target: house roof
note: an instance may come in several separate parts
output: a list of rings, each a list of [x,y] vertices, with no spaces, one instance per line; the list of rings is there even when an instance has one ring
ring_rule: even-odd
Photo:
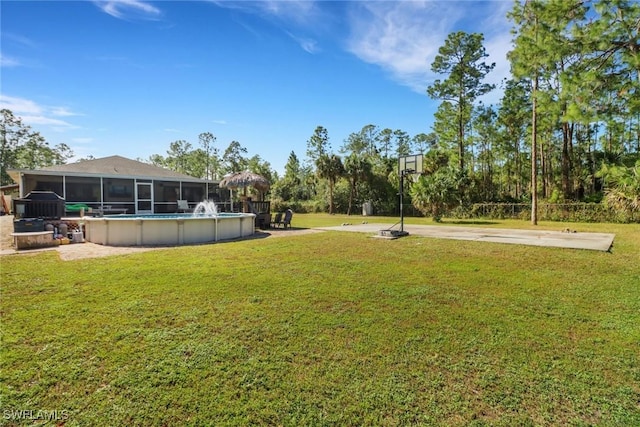
[[[134,177],[157,178],[174,179],[192,181],[206,181],[194,177],[150,164],[130,159],[120,156],[115,155],[102,158],[46,167],[36,170],[20,170],[24,173],[28,172],[34,174],[39,173],[43,173],[51,175],[56,174],[89,175],[96,175],[114,177]]]

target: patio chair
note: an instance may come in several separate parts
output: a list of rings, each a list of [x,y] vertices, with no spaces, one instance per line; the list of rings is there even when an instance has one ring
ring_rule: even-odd
[[[189,207],[188,202],[187,200],[177,200],[177,212],[180,213],[189,213],[193,212],[193,209]]]
[[[293,212],[291,209],[287,209],[287,210],[284,215],[282,222],[284,228],[291,228],[291,222],[293,214]]]
[[[273,220],[270,223],[270,227],[278,227],[282,220],[283,213],[281,212],[277,212],[274,216]]]
[[[276,220],[274,220],[273,224],[275,224],[275,227],[279,227],[281,224],[285,229],[287,228],[291,228],[291,222],[293,214],[293,212],[291,209],[287,209],[284,214],[279,221],[277,217],[278,214],[276,214]],[[282,215],[282,213],[279,214]]]

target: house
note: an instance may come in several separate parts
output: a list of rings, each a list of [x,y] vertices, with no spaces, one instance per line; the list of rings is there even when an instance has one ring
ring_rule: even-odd
[[[112,156],[103,158],[47,167],[36,170],[12,169],[7,172],[18,185],[20,197],[24,197],[32,191],[52,191],[65,199],[66,204],[85,205],[94,209],[109,210],[134,214],[173,213],[177,211],[177,200],[187,200],[191,207],[206,199],[213,200],[224,210],[225,205],[230,204],[230,194],[229,190],[219,188],[219,181],[207,180],[196,178],[160,167],[119,156]]]

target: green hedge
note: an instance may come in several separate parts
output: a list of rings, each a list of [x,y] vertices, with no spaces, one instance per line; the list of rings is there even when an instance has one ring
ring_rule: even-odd
[[[538,220],[573,222],[602,222],[625,223],[636,223],[640,222],[640,212],[623,212],[614,210],[600,203],[542,203],[538,205]],[[523,203],[480,203],[472,205],[467,217],[474,218],[503,219],[527,219],[531,217],[531,205]]]

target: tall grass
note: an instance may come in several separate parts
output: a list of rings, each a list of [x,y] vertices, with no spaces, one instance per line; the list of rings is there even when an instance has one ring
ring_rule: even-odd
[[[331,232],[188,247],[73,262],[60,261],[55,252],[1,258],[2,334],[0,385],[3,423],[17,426],[59,410],[65,425],[514,425],[640,425],[640,225],[571,224],[571,228],[617,233],[612,253],[430,239],[411,236],[393,241],[371,239],[366,234]],[[355,220],[338,216],[294,215],[293,226],[328,225]],[[487,226],[514,226],[510,221]]]

